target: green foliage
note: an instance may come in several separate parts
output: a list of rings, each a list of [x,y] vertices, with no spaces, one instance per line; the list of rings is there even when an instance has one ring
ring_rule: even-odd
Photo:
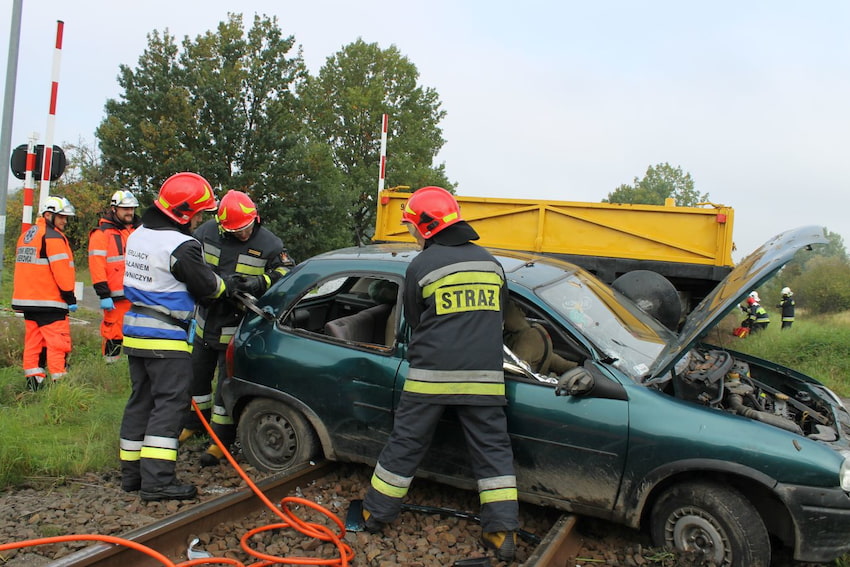
[[[306,109],[308,137],[316,144],[325,144],[330,150],[332,163],[348,210],[347,219],[337,221],[350,227],[351,244],[367,243],[374,231],[382,117],[385,113],[389,115],[387,172],[385,180],[388,186],[407,185],[415,188],[425,185],[439,185],[451,190],[455,187],[448,181],[442,163],[434,168],[433,161],[444,143],[439,123],[445,115],[436,90],[418,85],[419,74],[417,68],[393,46],[383,50],[375,43],[366,43],[360,38],[329,57],[316,78],[311,76],[301,94]]]
[[[782,331],[777,317],[772,317],[772,322],[766,330],[743,339],[732,338],[724,341],[724,345],[789,367],[820,381],[842,397],[850,398],[850,313],[845,313],[814,317],[807,314],[798,314],[797,319],[791,329]],[[727,324],[729,328],[736,326],[740,318],[736,313]],[[726,336],[732,336],[729,331]]]
[[[117,468],[117,430],[129,392],[129,373],[126,363],[108,365],[103,362],[100,351],[99,312],[81,310],[72,327],[72,342],[74,346],[67,375],[59,382],[37,392],[31,392],[26,389],[21,367],[23,320],[9,316],[0,319],[3,337],[0,365],[0,482],[0,487],[16,484],[32,478],[75,476],[88,471]]]
[[[633,186],[623,184],[609,194],[602,202],[613,203],[664,205],[667,198],[674,198],[678,206],[694,206],[709,199],[708,193],[700,194],[694,189],[694,181],[689,173],[684,173],[680,167],[672,167],[667,162],[653,166],[649,166],[643,179],[635,177]]]
[[[806,262],[804,271],[792,278],[788,284],[794,291],[796,300],[798,305],[816,314],[841,312],[850,309],[850,262],[842,258],[818,256],[813,258]]]

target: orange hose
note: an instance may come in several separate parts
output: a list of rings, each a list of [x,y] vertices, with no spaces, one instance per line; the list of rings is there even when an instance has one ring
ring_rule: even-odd
[[[314,502],[299,497],[284,497],[280,503],[280,509],[271,502],[241,468],[214,432],[193,399],[192,405],[208,433],[227,459],[247,485],[264,504],[284,522],[251,529],[240,540],[241,548],[251,556],[261,560],[254,563],[249,567],[262,567],[273,564],[320,565],[347,567],[354,557],[353,549],[342,540],[346,531],[343,521],[331,511]],[[339,552],[339,558],[321,559],[310,557],[280,557],[261,553],[249,547],[249,540],[258,533],[282,528],[291,528],[309,537],[333,543]],[[0,545],[0,552],[14,549],[74,541],[97,541],[125,546],[150,556],[168,567],[188,567],[196,565],[219,564],[245,567],[243,563],[233,559],[222,557],[208,557],[190,560],[176,564],[165,556],[153,549],[133,541],[114,536],[78,534],[34,539]],[[340,529],[336,534],[326,526],[302,520],[289,508],[289,504],[297,504],[311,508],[326,516]]]

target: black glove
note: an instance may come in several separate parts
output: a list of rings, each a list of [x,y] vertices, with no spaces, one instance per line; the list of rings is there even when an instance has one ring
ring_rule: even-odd
[[[568,395],[573,396],[583,394],[589,392],[593,387],[595,382],[593,377],[584,367],[576,367],[564,373],[559,380],[555,390],[555,396],[564,396]]]
[[[221,277],[225,284],[225,293],[222,295],[229,298],[234,297],[235,293],[239,290],[240,282],[240,276],[236,274],[229,274]]]
[[[238,276],[238,282],[237,287],[238,289],[255,297],[261,297],[267,288],[267,283],[265,279],[262,275],[253,275],[245,276]]]

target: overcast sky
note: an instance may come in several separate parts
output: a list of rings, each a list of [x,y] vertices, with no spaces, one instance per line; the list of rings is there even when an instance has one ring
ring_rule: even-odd
[[[643,176],[648,166],[666,162],[692,174],[697,190],[735,209],[736,260],[782,230],[812,224],[821,224],[850,242],[850,4],[841,0],[804,1],[792,0],[687,2],[675,1],[572,1],[432,0],[428,2],[285,0],[108,2],[89,0],[23,0],[12,147],[25,143],[33,131],[45,142],[57,19],[65,22],[54,143],[92,142],[107,99],[121,95],[116,79],[120,63],[135,67],[152,30],[168,30],[180,40],[213,30],[229,11],[243,13],[248,28],[255,14],[276,16],[284,34],[293,35],[314,75],[329,56],[358,38],[385,48],[394,45],[418,67],[421,85],[437,90],[447,116],[441,125],[446,143],[438,158],[462,195],[532,198],[598,202],[618,186]],[[5,80],[13,1],[0,0],[0,74]],[[9,189],[22,186],[14,179]]]

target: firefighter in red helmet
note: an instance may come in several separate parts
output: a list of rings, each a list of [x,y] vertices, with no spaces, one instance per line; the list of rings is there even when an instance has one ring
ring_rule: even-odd
[[[285,275],[293,264],[280,238],[262,226],[256,205],[245,192],[230,190],[222,199],[215,219],[208,220],[195,231],[194,235],[202,244],[205,260],[219,276],[235,280],[237,288],[258,298],[275,282]],[[224,445],[228,448],[235,440],[236,429],[232,419],[227,413],[221,398],[220,388],[224,375],[225,351],[245,313],[244,305],[234,300],[230,299],[199,306],[195,315],[197,324],[192,353],[193,380],[190,392],[193,399],[211,423],[214,431]],[[202,429],[199,419],[190,406],[179,440],[184,441]],[[223,451],[212,442],[201,457],[201,466],[217,465],[223,457]],[[217,367],[219,379],[214,398],[212,392],[212,384]]]
[[[125,255],[124,292],[131,305],[123,321],[124,350],[128,357],[132,390],[125,409],[120,429],[120,458],[122,474],[122,488],[126,491],[140,490],[141,499],[147,501],[193,499],[196,494],[195,485],[178,483],[175,474],[180,426],[184,411],[190,402],[189,389],[192,377],[191,348],[194,331],[191,324],[197,301],[211,301],[227,296],[235,286],[220,277],[204,262],[201,245],[189,232],[201,222],[203,212],[216,210],[217,204],[212,188],[205,178],[195,173],[185,172],[173,175],[164,182],[154,203],[141,217],[141,226],[128,237]]]
[[[408,357],[410,365],[400,402],[395,414],[394,428],[378,459],[363,506],[365,526],[369,532],[379,532],[397,516],[415,473],[430,444],[435,428],[446,407],[451,406],[459,418],[477,481],[481,508],[482,543],[495,551],[499,561],[512,561],[515,555],[518,508],[512,449],[506,425],[502,329],[507,290],[503,268],[489,252],[471,242],[479,237],[474,229],[462,219],[457,201],[448,191],[438,187],[424,187],[412,194],[404,209],[403,221],[423,249],[409,264],[405,278],[404,313],[411,330]]]

